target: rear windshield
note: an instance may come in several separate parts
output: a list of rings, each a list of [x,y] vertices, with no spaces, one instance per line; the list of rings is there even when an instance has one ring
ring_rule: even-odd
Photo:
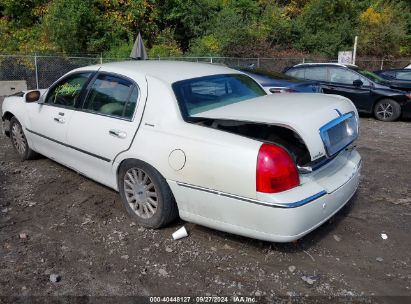
[[[224,75],[216,75],[190,79],[177,82],[172,85],[174,92],[179,103],[180,108],[184,117],[188,117],[209,110],[261,96],[266,95],[265,91],[252,79],[246,75],[238,74],[226,74]]]

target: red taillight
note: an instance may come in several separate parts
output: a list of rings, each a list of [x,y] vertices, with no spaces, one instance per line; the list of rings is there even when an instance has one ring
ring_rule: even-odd
[[[271,193],[275,193],[287,190],[299,185],[299,175],[295,163],[287,151],[281,147],[270,144],[263,144],[260,148],[257,160],[256,179],[256,188],[257,192]]]

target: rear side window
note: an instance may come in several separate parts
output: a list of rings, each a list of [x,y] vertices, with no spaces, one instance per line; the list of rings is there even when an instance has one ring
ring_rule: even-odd
[[[305,72],[305,76],[304,78],[309,80],[326,81],[327,81],[327,67],[309,67],[311,68],[306,68]]]
[[[286,72],[287,75],[297,78],[302,79],[306,78],[305,77],[305,69],[301,68],[297,68],[299,69],[292,69]]]
[[[193,115],[220,107],[260,96],[266,95],[265,91],[252,79],[246,75],[238,74],[234,74],[230,75],[216,75],[190,79],[174,83],[172,86],[184,117]]]
[[[81,91],[83,87],[90,77],[91,73],[79,73],[77,74],[71,75],[59,81],[56,85],[52,87],[50,91],[47,95],[45,102],[48,104],[70,108],[74,108],[76,103],[80,96]]]
[[[99,74],[91,86],[83,107],[83,109],[93,112],[113,116],[117,116],[123,118],[131,119],[133,115],[136,106],[138,95],[138,89],[131,81],[115,76],[103,74]]]

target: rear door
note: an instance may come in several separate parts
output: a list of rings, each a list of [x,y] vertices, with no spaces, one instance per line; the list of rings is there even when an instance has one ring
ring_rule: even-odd
[[[115,179],[111,171],[113,162],[118,154],[129,149],[138,128],[146,98],[146,86],[141,87],[134,81],[125,77],[102,72],[98,74],[89,85],[87,95],[81,108],[72,115],[67,135],[67,141],[70,146],[76,147],[71,153],[72,166],[84,174],[98,181],[111,187],[115,187]],[[141,78],[138,84],[145,84],[145,79]]]
[[[40,153],[50,158],[66,164],[68,163],[66,151],[68,149],[66,141],[66,135],[69,123],[75,110],[76,105],[81,99],[82,93],[93,72],[81,72],[71,74],[60,80],[49,89],[42,103],[38,103],[33,106],[29,107],[30,128],[26,130],[32,134],[34,149]]]

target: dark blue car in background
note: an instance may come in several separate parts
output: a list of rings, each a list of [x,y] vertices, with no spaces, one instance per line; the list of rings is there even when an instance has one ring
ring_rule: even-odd
[[[273,93],[294,93],[298,92],[309,93],[321,93],[322,91],[321,87],[319,83],[315,81],[311,81],[303,80],[292,77],[279,73],[269,72],[258,69],[241,69],[240,71],[248,75],[262,85],[265,90],[268,94]]]
[[[372,114],[378,119],[384,121],[394,121],[401,117],[411,119],[411,93],[404,89],[400,89],[398,83],[386,80],[371,72],[359,68],[358,66],[333,63],[304,63],[288,68],[284,71],[287,75],[305,80],[309,80],[318,81],[321,85],[324,94],[335,94],[347,97],[351,100],[360,112]]]
[[[383,78],[389,82],[391,87],[395,88],[400,90],[409,91],[411,92],[411,69],[388,69],[384,70],[379,70],[374,72],[374,73]]]

